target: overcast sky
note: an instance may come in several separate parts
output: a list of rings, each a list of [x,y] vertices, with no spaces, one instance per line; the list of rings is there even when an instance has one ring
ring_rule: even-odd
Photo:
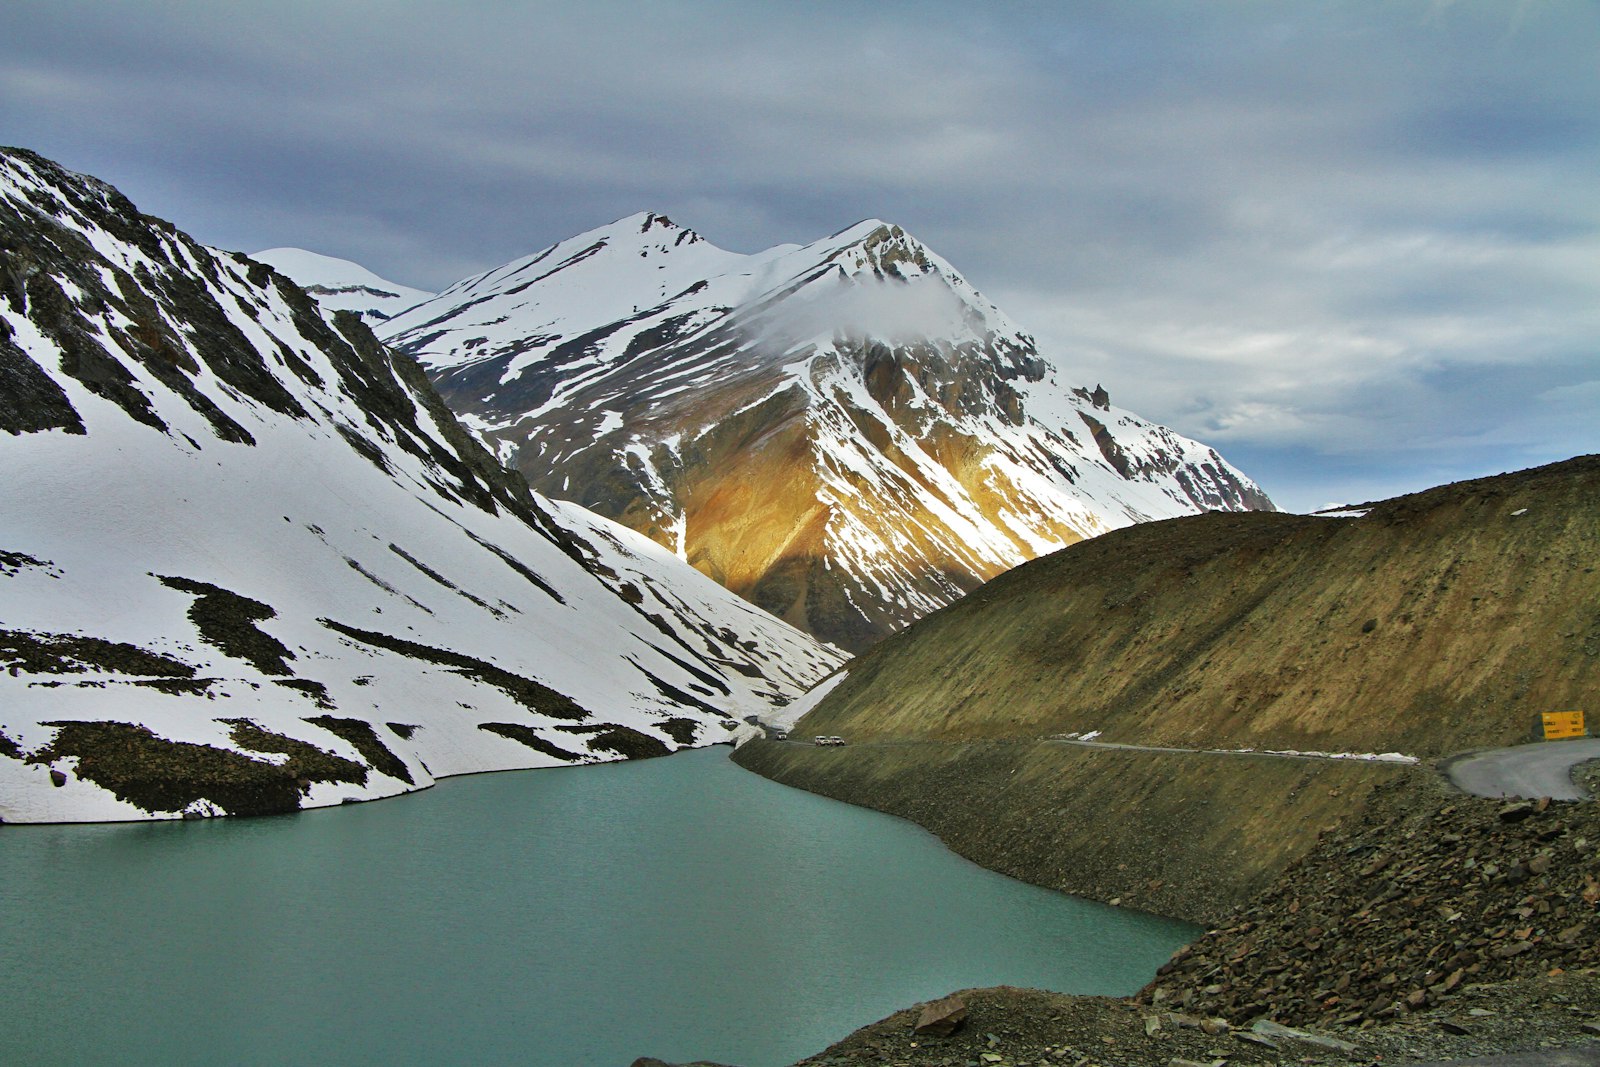
[[[1214,445],[1291,510],[1367,499],[1600,450],[1600,11],[1594,0],[1417,0],[984,3],[707,3],[105,2],[6,0],[0,7],[0,139],[113,182],[139,205],[214,245],[245,251],[291,245],[354,260],[393,280],[431,290],[637,210],[659,210],[737,252],[815,239],[868,216],[898,223],[945,257],[1035,337],[1073,382],[1105,384],[1115,402]]]

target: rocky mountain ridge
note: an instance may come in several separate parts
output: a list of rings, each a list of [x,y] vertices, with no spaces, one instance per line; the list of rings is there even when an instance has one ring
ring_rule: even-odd
[[[786,701],[833,668],[842,657],[738,599],[631,531],[535,495],[461,429],[413,361],[388,352],[353,312],[328,312],[266,264],[203,246],[164,221],[143,215],[110,186],[20,149],[0,151],[0,507],[0,817],[8,821],[112,820],[278,811],[393,795],[456,773],[645,756],[726,739],[741,717]]]
[[[826,640],[858,650],[1014,565],[1082,538],[1139,521],[1206,510],[1271,507],[1262,491],[1212,451],[1112,405],[1104,390],[1069,386],[1024,333],[947,263],[898,227],[872,219],[807,245],[783,245],[750,255],[730,254],[656,213],[623,219],[462,282],[381,325],[383,340],[420,360],[453,409],[545,494],[578,502],[649,536],[737,593]]]

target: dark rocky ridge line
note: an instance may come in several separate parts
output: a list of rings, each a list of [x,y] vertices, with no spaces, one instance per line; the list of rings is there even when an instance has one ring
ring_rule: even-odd
[[[441,469],[453,483],[434,482],[434,489],[447,500],[463,499],[488,512],[506,509],[559,543],[572,541],[536,504],[525,480],[498,463],[457,422],[413,359],[385,348],[355,313],[334,313],[331,327],[305,292],[269,266],[231,253],[214,253],[165,220],[144,214],[109,184],[69,171],[29,150],[4,147],[0,161],[39,176],[61,200],[32,192],[31,216],[0,212],[0,295],[63,350],[63,370],[143,424],[170,434],[133,378],[84,323],[84,316],[114,311],[132,322],[116,336],[120,346],[205,418],[222,441],[254,445],[254,438],[194,386],[199,360],[226,385],[267,408],[302,420],[313,417],[285,388],[206,287],[220,288],[223,274],[245,279],[282,301],[301,337],[329,355],[343,391],[362,406],[365,428],[339,427],[352,448],[382,467],[382,447],[396,446]],[[56,428],[83,433],[82,423],[62,392],[15,342],[8,324],[0,323],[0,426],[13,434]],[[101,256],[62,216],[93,227],[140,250],[158,265],[134,276]],[[277,359],[304,382],[328,387],[304,360],[278,343]],[[449,447],[441,448],[419,423],[424,412]],[[68,281],[82,296],[76,304],[60,286]],[[565,544],[568,555],[581,556],[581,547]]]

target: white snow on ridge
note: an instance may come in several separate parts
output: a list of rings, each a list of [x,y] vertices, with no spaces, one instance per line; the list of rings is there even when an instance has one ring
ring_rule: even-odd
[[[817,503],[828,511],[826,558],[865,615],[893,615],[899,624],[944,604],[984,578],[1074,541],[1138,522],[1219,509],[1271,506],[1262,492],[1209,448],[1112,405],[1102,392],[1070,387],[1025,333],[940,257],[898,228],[873,218],[806,245],[783,245],[747,257],[725,251],[656,214],[625,218],[460,283],[378,328],[386,341],[423,362],[444,394],[540,487],[580,497],[599,471],[643,495],[654,530],[671,530],[688,506],[669,489],[709,475],[686,470],[683,450],[659,448],[668,438],[701,439],[736,421],[748,433],[748,412],[765,403],[787,420],[802,409]],[[678,546],[695,558],[697,527],[692,516]]]
[[[21,153],[0,153],[0,210],[42,237],[24,250],[37,268],[24,294],[0,293],[0,339],[18,350],[70,412],[35,402],[20,414],[56,428],[0,426],[0,593],[0,816],[11,822],[119,820],[217,814],[227,803],[204,790],[178,806],[145,808],[90,780],[97,772],[81,751],[50,753],[80,722],[169,745],[208,745],[256,767],[284,765],[286,754],[252,748],[240,722],[364,767],[364,781],[307,780],[298,801],[305,808],[392,795],[452,774],[592,761],[727,739],[730,725],[797,696],[844,658],[707,581],[670,554],[594,516],[490,486],[486,457],[473,457],[395,367],[354,360],[329,322],[295,290],[252,284],[248,262],[161,229],[155,243],[125,240],[126,231],[157,224],[116,214],[96,184]],[[87,383],[70,373],[65,344],[87,345],[103,350],[106,372]],[[141,270],[167,282],[149,309],[127,303],[118,292]],[[82,332],[61,334],[58,319],[33,317],[53,284]],[[207,597],[214,612],[249,618],[231,644],[205,622]],[[351,723],[371,733],[396,762],[382,765],[350,739]],[[184,352],[153,357],[139,338],[166,332]],[[56,251],[80,237],[103,259],[87,263]],[[221,320],[249,347],[214,344]],[[216,320],[188,320],[180,306],[213,308]],[[120,394],[102,383],[126,375]]]
[[[345,310],[358,312],[371,323],[385,320],[436,295],[429,292],[389,281],[353,262],[297,248],[286,247],[265,250],[251,254],[251,258],[271,266],[308,291],[319,304],[331,311]]]
[[[800,697],[781,707],[760,716],[761,721],[770,727],[787,731],[791,729],[799,719],[820,705],[823,699],[841,684],[848,676],[848,669],[841,669]]]

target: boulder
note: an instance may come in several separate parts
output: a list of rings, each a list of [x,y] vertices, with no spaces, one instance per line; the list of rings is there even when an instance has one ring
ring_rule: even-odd
[[[1504,822],[1519,822],[1535,814],[1537,809],[1532,802],[1520,801],[1504,805],[1498,812],[1498,818]]]
[[[1342,1053],[1348,1055],[1356,1051],[1355,1045],[1333,1038],[1286,1026],[1264,1019],[1258,1019],[1251,1026],[1251,1031],[1257,1035],[1283,1043],[1295,1043],[1315,1049]]]
[[[944,1037],[954,1032],[967,1017],[967,1006],[959,996],[951,996],[926,1004],[913,1028],[914,1033],[921,1035]]]

